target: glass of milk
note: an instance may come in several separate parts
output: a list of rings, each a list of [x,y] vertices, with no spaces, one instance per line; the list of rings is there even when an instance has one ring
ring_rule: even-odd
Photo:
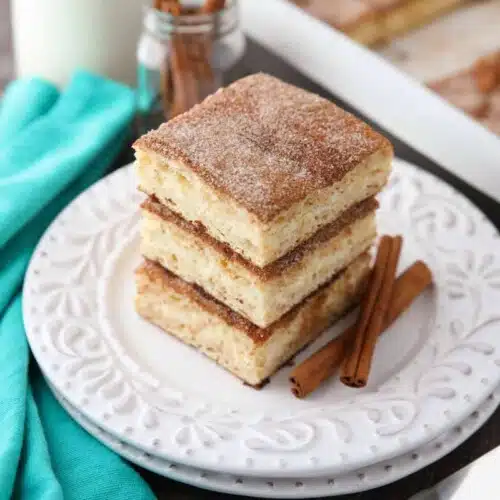
[[[136,82],[136,47],[141,29],[143,0],[12,0],[11,9],[15,67],[18,77],[37,76],[42,77],[62,87],[67,83],[76,69],[84,69],[132,85]]]

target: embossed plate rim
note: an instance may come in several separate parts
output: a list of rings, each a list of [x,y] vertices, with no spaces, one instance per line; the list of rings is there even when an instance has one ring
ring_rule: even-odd
[[[317,498],[357,493],[381,487],[404,478],[432,464],[454,450],[481,428],[494,414],[500,403],[500,386],[495,390],[477,409],[451,431],[437,437],[431,442],[401,456],[335,477],[278,479],[251,477],[244,477],[215,473],[172,462],[153,455],[148,455],[107,433],[89,420],[77,409],[71,406],[63,396],[50,386],[55,396],[71,417],[102,443],[126,459],[146,469],[163,476],[189,485],[217,492],[263,498]]]
[[[110,229],[97,227],[85,252],[77,246],[89,235],[67,233],[68,226],[75,231],[71,221],[84,202],[85,210],[100,211],[99,202],[112,211],[105,217],[115,217],[112,227],[118,242],[126,239],[137,218],[135,185],[130,167],[115,173],[96,184],[63,211],[46,232],[36,249],[25,279],[23,309],[28,338],[34,355],[54,386],[89,418],[121,439],[157,455],[196,467],[246,475],[285,477],[300,475],[316,476],[356,469],[400,454],[432,439],[461,420],[490,393],[500,380],[500,360],[491,356],[500,345],[500,339],[490,333],[491,324],[481,323],[491,344],[470,339],[469,334],[478,334],[477,325],[464,326],[463,321],[451,322],[447,336],[462,339],[440,354],[438,342],[426,346],[418,354],[418,361],[424,356],[442,360],[433,369],[452,370],[436,381],[427,370],[407,366],[394,378],[394,383],[385,383],[375,393],[355,395],[353,404],[344,401],[306,410],[297,416],[285,414],[234,416],[230,409],[201,401],[170,388],[160,387],[152,376],[126,356],[121,356],[119,370],[117,353],[109,351],[103,358],[100,348],[110,349],[102,333],[96,299],[98,277],[112,265],[114,258],[109,258],[106,236]],[[497,231],[471,203],[442,181],[400,160],[395,160],[396,172],[383,198],[381,214],[390,207],[391,218],[407,209],[416,217],[410,235],[427,231],[424,237],[436,240],[427,250],[431,265],[436,259],[434,252],[449,251],[446,245],[454,243],[468,248],[476,231],[483,247],[500,249]],[[438,313],[448,318],[447,300],[461,300],[464,296],[464,287],[474,289],[466,275],[462,284],[455,280],[463,270],[453,261],[454,267],[448,264],[446,270],[436,268],[438,288]],[[92,386],[101,375],[95,374],[96,364],[110,361],[113,373],[123,378],[126,391],[103,400]],[[59,276],[55,267],[47,264],[50,252],[59,250],[58,259],[71,259],[70,242],[74,242],[83,263],[70,269],[80,274],[78,287],[68,286],[66,274]],[[192,432],[191,426],[203,427],[201,434],[209,432],[212,440],[195,450],[175,445],[172,432]],[[54,339],[82,337],[81,327],[70,324],[79,321],[86,322],[87,339],[73,346],[87,357],[80,359],[67,344],[56,344]],[[436,196],[445,201],[446,209],[429,219],[428,207]],[[47,314],[55,308],[66,307],[64,322]],[[496,256],[488,253],[476,265],[488,268]],[[443,242],[435,222],[451,228]],[[82,257],[105,252],[103,263]],[[468,253],[474,258],[474,251],[460,250],[460,266]],[[456,346],[467,349],[467,355],[455,356]],[[421,200],[423,185],[427,191],[427,203],[414,201]],[[130,410],[130,396],[142,402]],[[110,192],[117,193],[125,199],[112,199]],[[415,369],[419,375],[417,388],[413,377]],[[64,292],[62,303],[57,302],[57,294]],[[43,340],[48,336],[52,343],[48,347]],[[461,302],[461,310],[471,301]],[[124,375],[134,375],[131,383]],[[446,293],[441,291],[447,278]]]

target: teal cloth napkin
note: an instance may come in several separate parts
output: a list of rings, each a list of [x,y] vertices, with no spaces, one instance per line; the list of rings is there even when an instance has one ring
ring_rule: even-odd
[[[37,79],[16,81],[8,87],[0,103],[0,407],[0,498],[55,500],[65,499],[148,500],[155,497],[133,468],[91,436],[74,422],[56,401],[30,356],[22,319],[22,298],[19,292],[25,270],[36,243],[45,229],[65,205],[102,175],[121,149],[134,111],[134,94],[129,88],[80,71],[74,77],[66,90],[60,94],[52,85]]]

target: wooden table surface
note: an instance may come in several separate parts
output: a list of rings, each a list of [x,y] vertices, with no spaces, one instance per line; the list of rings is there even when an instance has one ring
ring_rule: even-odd
[[[358,494],[339,497],[334,497],[342,500],[404,500],[421,489],[430,487],[440,480],[479,457],[483,454],[500,444],[500,408],[491,419],[474,435],[454,451],[437,462],[410,476],[387,486],[374,490]],[[159,499],[169,500],[236,499],[240,497],[202,490],[169,480],[144,470],[139,471],[152,487]],[[247,55],[247,59],[264,70],[269,71],[287,80],[312,90],[318,91],[315,85],[282,62],[277,60],[258,47],[251,44]],[[9,25],[8,2],[2,1],[0,5],[0,91],[12,76],[11,38],[9,31]],[[462,191],[472,199],[489,215],[497,214],[495,222],[500,227],[500,210],[492,202],[463,184],[458,183]]]

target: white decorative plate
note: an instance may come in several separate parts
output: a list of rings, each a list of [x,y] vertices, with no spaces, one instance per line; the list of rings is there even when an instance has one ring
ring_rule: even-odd
[[[274,477],[321,476],[351,471],[413,450],[465,419],[495,388],[500,380],[500,240],[495,229],[471,203],[443,182],[401,161],[396,161],[392,180],[381,198],[379,221],[381,233],[402,233],[405,238],[402,267],[421,257],[432,267],[436,282],[378,342],[370,384],[363,390],[352,390],[332,381],[303,402],[292,397],[287,384],[288,369],[282,370],[263,391],[254,391],[207,359],[138,317],[133,310],[133,270],[139,261],[137,226],[140,196],[136,191],[132,167],[122,169],[95,185],[64,210],[41,239],[28,270],[24,290],[24,317],[31,349],[52,384],[90,420],[122,440],[159,456],[194,467],[236,474]],[[299,357],[303,358],[332,336],[330,332]]]
[[[221,474],[174,463],[146,453],[116,438],[91,422],[78,410],[70,405],[66,399],[54,390],[56,396],[68,413],[90,433],[106,445],[128,460],[144,468],[174,480],[202,488],[227,493],[264,498],[308,498],[350,494],[377,488],[396,481],[417,471],[438,460],[452,451],[472,435],[487,421],[497,408],[500,400],[500,388],[497,388],[471,415],[450,430],[429,443],[408,453],[365,468],[335,477],[278,479],[235,476],[228,474]]]

